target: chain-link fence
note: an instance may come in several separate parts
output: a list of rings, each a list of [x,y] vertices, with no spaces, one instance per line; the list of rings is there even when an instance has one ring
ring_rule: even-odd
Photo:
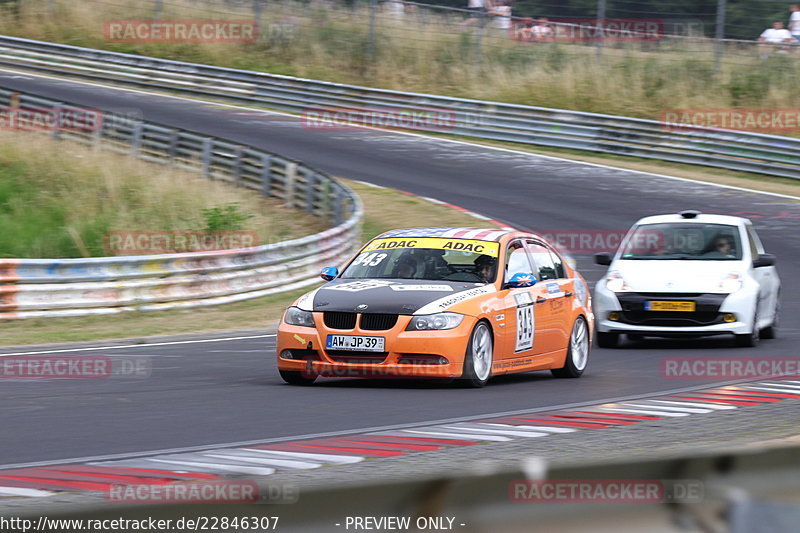
[[[440,0],[435,4],[401,0],[272,0],[81,0],[17,0],[15,14],[0,19],[0,33],[142,55],[383,88],[654,119],[668,109],[794,108],[800,96],[800,47],[785,29],[784,42],[757,41],[763,30],[777,17],[789,24],[788,4],[757,2],[746,12],[741,2],[713,0],[692,3],[676,0],[648,3],[629,0],[587,0],[583,2],[540,2],[516,0],[507,5],[498,0]],[[233,44],[206,38],[184,43],[137,34],[135,21],[153,25],[208,20],[250,20],[258,36]],[[115,20],[120,31],[108,30]]]
[[[458,53],[453,59],[476,62],[495,59],[499,56],[530,52],[547,45],[559,45],[559,57],[628,53],[662,53],[676,55],[675,59],[690,59],[714,63],[718,69],[722,63],[741,64],[773,55],[800,56],[797,39],[771,36],[760,42],[758,38],[778,20],[800,38],[800,9],[796,16],[796,29],[788,3],[775,1],[757,2],[714,0],[691,2],[680,0],[648,1],[616,0],[593,0],[560,2],[528,0],[440,0],[429,3],[400,0],[310,0],[305,1],[229,0],[81,0],[83,8],[112,17],[159,20],[173,17],[210,18],[249,18],[258,21],[261,39],[276,45],[291,45],[294,39],[312,37],[341,47],[342,52],[369,60],[398,49],[425,51],[450,43]],[[6,0],[0,4],[14,16],[35,13],[53,17],[65,3],[60,0]]]

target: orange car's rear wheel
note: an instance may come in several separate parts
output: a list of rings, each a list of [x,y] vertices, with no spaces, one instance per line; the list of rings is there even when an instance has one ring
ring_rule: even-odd
[[[565,378],[576,378],[581,376],[587,366],[589,353],[589,333],[586,321],[581,315],[575,322],[571,332],[564,367],[557,369],[551,369],[551,373],[556,377]]]
[[[493,335],[491,329],[485,321],[479,321],[474,328],[470,337],[465,356],[463,372],[461,382],[464,386],[478,388],[485,386],[491,375],[491,371],[493,360]]]

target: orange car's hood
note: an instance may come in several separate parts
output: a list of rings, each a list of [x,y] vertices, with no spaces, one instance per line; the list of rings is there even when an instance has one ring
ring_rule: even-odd
[[[336,279],[323,286],[315,292],[311,306],[314,311],[331,311],[400,314],[410,315],[426,305],[450,296],[486,285],[482,283],[401,279]]]

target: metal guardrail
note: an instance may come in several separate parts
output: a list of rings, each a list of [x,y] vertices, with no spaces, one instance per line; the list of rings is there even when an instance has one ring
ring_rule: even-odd
[[[56,137],[134,156],[151,162],[171,165],[200,173],[206,177],[257,190],[263,195],[280,198],[285,204],[331,221],[331,229],[301,238],[248,248],[194,253],[76,259],[24,259],[0,260],[0,319],[105,314],[134,310],[158,310],[220,304],[298,289],[316,282],[321,266],[343,263],[361,243],[360,227],[363,211],[360,201],[351,190],[330,176],[291,159],[222,139],[105,113],[101,127],[93,131],[53,131]],[[30,110],[55,109],[70,106],[66,103],[0,89],[0,104]]]
[[[645,158],[800,179],[800,139],[779,136],[728,130],[667,131],[661,122],[625,117],[377,89],[111,52],[4,36],[0,36],[0,66],[153,89],[164,89],[192,95],[243,102],[296,113],[321,108],[375,109],[425,112],[439,110],[450,114],[451,124],[447,129],[448,133],[471,137]]]

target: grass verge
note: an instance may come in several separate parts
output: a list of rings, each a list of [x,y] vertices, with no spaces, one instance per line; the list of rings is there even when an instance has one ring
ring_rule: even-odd
[[[244,329],[264,328],[277,322],[286,306],[306,290],[300,290],[226,305],[178,311],[121,313],[117,315],[36,319],[0,322],[0,336],[4,345],[8,346],[137,337]],[[483,222],[451,208],[439,205],[389,189],[377,188],[343,179],[361,197],[365,204],[364,240],[388,229],[426,225],[485,226]]]
[[[296,210],[285,207],[279,199],[262,197],[250,190],[204,179],[196,174],[107,152],[94,151],[69,141],[59,142],[37,133],[3,132],[0,136],[0,258],[70,258],[133,254],[135,250],[108,250],[104,243],[110,232],[238,230],[248,230],[256,233],[260,244],[316,233],[326,228],[323,221],[311,216],[299,216]]]

